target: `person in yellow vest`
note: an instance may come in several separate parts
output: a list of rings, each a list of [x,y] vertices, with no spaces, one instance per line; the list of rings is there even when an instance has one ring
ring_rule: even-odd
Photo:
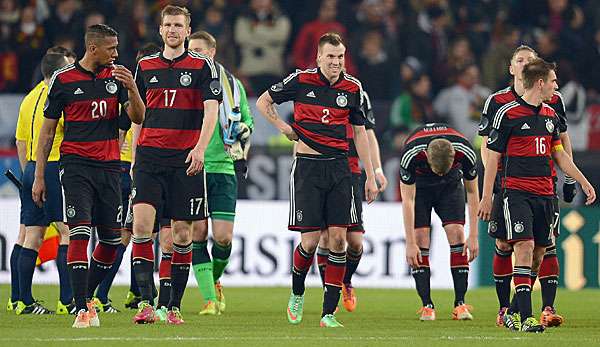
[[[25,236],[18,260],[19,294],[18,301],[13,306],[17,315],[24,314],[50,314],[54,313],[32,297],[32,280],[39,249],[42,243],[46,229],[51,223],[55,223],[61,235],[61,239],[57,257],[57,267],[59,272],[60,292],[60,299],[57,304],[56,314],[69,314],[74,308],[67,269],[66,259],[69,236],[68,228],[63,222],[63,209],[62,188],[59,176],[59,162],[60,156],[59,149],[62,142],[64,129],[62,117],[59,122],[45,173],[47,185],[47,192],[42,208],[38,207],[32,200],[32,188],[35,169],[35,161],[38,138],[43,120],[43,111],[48,94],[48,84],[54,72],[66,66],[69,62],[63,53],[47,53],[42,60],[41,67],[44,78],[24,99],[20,108],[16,136],[20,163],[23,170],[21,198],[22,222],[25,226]]]

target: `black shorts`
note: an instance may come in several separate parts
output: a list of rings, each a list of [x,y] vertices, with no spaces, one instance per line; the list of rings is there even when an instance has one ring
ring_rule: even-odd
[[[59,166],[59,162],[48,162],[45,170],[46,200],[43,204],[42,208],[38,207],[32,200],[32,189],[36,164],[35,162],[29,161],[26,166],[22,179],[23,187],[21,197],[22,224],[26,226],[47,226],[54,222],[63,222],[64,218],[63,213],[63,198],[62,187],[60,181]]]
[[[465,221],[465,190],[461,180],[456,180],[444,184],[420,187],[417,182],[415,202],[415,228],[423,228],[431,226],[431,212],[433,208],[441,220],[444,226],[450,224],[459,224],[464,225]]]
[[[362,174],[352,173],[352,182],[353,196],[351,210],[351,214],[354,214],[358,219],[357,223],[354,223],[349,226],[347,232],[365,232],[364,228],[362,215],[363,211],[362,206],[364,187],[362,183],[363,178]]]
[[[352,190],[351,174],[347,158],[335,158],[317,155],[298,154],[292,165],[290,181],[290,204],[288,229],[303,232],[321,230],[322,226],[333,227],[347,227],[352,224],[358,223],[358,217],[355,213],[351,213],[353,189]]]
[[[119,171],[112,171],[77,163],[63,164],[63,172],[61,179],[64,191],[64,198],[66,219],[69,226],[90,224],[94,226],[102,226],[120,231],[124,213],[122,208],[121,189],[121,179]]]
[[[206,179],[204,170],[195,176],[188,176],[186,173],[187,167],[165,167],[143,162],[136,162],[133,171],[134,175],[132,193],[132,204],[145,203],[152,205],[157,210],[157,219],[162,218],[191,221],[207,219],[208,215],[208,205],[205,187]],[[162,206],[164,211],[159,215]]]
[[[502,240],[506,240],[507,236],[505,223],[504,216],[504,208],[503,204],[502,193],[495,193],[493,196],[491,216],[488,225],[488,234],[493,238]]]
[[[537,246],[549,246],[553,244],[554,234],[554,230],[557,228],[559,212],[555,209],[555,201],[554,197],[546,197],[515,191],[509,191],[504,193],[503,198],[503,207],[506,229],[506,240],[510,243],[526,240],[533,240]]]

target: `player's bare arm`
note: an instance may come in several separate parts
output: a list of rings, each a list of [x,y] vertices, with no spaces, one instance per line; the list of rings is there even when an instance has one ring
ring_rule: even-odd
[[[44,118],[40,131],[36,159],[36,166],[33,186],[32,187],[32,199],[37,205],[41,207],[46,198],[45,195],[45,183],[44,174],[48,158],[51,151],[55,135],[58,119],[54,119]]]
[[[497,172],[497,164],[501,157],[500,153],[494,151],[488,150],[488,155],[486,161],[484,165],[485,169],[482,197],[479,206],[478,217],[485,221],[490,220],[492,207],[492,197],[493,187],[495,179]]]
[[[416,184],[408,185],[402,182],[400,184],[402,199],[402,207],[406,240],[406,258],[407,262],[410,266],[415,268],[419,267],[419,263],[422,262],[421,252],[416,242],[414,227],[415,209]]]
[[[15,143],[16,143],[18,158],[21,170],[23,172],[25,171],[25,167],[27,163],[27,152],[26,154],[27,149],[27,145],[26,141],[18,140],[17,139]]]
[[[377,197],[379,191],[375,180],[375,176],[371,159],[370,152],[369,142],[364,125],[353,125],[354,139],[360,160],[363,164],[366,175],[365,190],[365,195],[368,203],[373,202]]]
[[[298,136],[289,124],[288,124],[280,118],[276,109],[274,105],[274,101],[266,90],[258,99],[256,103],[257,107],[261,114],[283,134],[290,140],[293,141],[298,140]]]
[[[373,129],[369,129],[366,131],[367,135],[369,144],[369,149],[372,163],[374,170],[376,180],[379,185],[379,192],[383,192],[386,188],[388,184],[387,178],[385,176],[382,168],[380,152],[379,145],[377,138]]]
[[[132,74],[127,68],[121,65],[116,65],[112,72],[114,77],[128,90],[128,101],[123,104],[123,108],[127,113],[132,122],[136,124],[141,124],[143,121],[145,113],[145,106],[142,100]]]
[[[219,103],[215,100],[204,100],[204,107],[205,113],[202,127],[199,139],[195,147],[190,152],[185,162],[190,164],[186,172],[191,176],[198,174],[203,169],[204,163],[204,154],[212,136],[215,128],[218,116],[218,111]]]
[[[469,217],[469,234],[463,250],[463,255],[468,255],[468,261],[471,262],[477,257],[479,252],[478,235],[478,224],[477,215],[479,192],[477,178],[470,180],[464,180],[465,189],[466,189],[468,211]]]
[[[554,149],[552,154],[553,158],[561,170],[581,184],[583,190],[587,197],[586,200],[586,205],[589,205],[594,202],[596,198],[596,194],[594,188],[573,162],[572,158],[566,153],[562,146],[556,146],[559,147]]]
[[[482,140],[480,150],[481,159],[484,166],[484,170],[486,168],[486,164],[488,153],[489,149],[488,151],[487,144],[488,136],[482,136]]]

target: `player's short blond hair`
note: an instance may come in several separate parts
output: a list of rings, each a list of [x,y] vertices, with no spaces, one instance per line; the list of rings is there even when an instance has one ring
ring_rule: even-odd
[[[333,32],[329,32],[324,34],[319,38],[318,47],[319,51],[325,44],[329,43],[333,46],[345,45],[344,44],[342,37],[337,33]]]
[[[531,47],[527,45],[519,45],[514,51],[511,57],[511,62],[513,61],[518,53],[522,51],[526,51],[531,52],[537,59],[538,55],[537,52]]]
[[[189,28],[191,21],[191,15],[188,9],[184,7],[180,6],[168,5],[161,11],[161,26],[162,24],[165,16],[169,15],[172,16],[183,15],[185,18],[186,23]]]
[[[207,44],[208,48],[215,48],[215,50],[217,46],[217,42],[214,36],[209,33],[205,31],[199,31],[192,33],[189,38],[189,40],[200,39],[200,40],[204,40]]]
[[[441,174],[445,174],[449,172],[452,167],[454,161],[455,153],[454,147],[453,147],[451,142],[446,139],[441,138],[432,140],[428,145],[426,150],[428,162],[431,168],[434,173]]]

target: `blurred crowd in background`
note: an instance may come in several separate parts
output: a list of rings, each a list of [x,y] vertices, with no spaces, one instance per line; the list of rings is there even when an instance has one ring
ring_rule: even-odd
[[[192,12],[192,31],[205,30],[214,35],[218,42],[217,60],[238,76],[244,83],[250,96],[256,96],[289,72],[314,67],[318,39],[324,32],[339,32],[347,42],[346,66],[349,73],[359,78],[374,101],[379,133],[384,150],[398,150],[410,130],[420,124],[445,120],[476,141],[477,126],[484,101],[489,94],[509,84],[508,64],[514,48],[521,44],[529,44],[545,59],[557,62],[560,89],[566,104],[571,136],[576,150],[600,149],[594,142],[595,118],[589,106],[598,104],[600,97],[600,1],[592,0],[249,0],[190,0],[186,1],[104,0],[0,0],[0,93],[26,93],[40,79],[39,62],[48,47],[58,45],[73,49],[80,58],[83,54],[83,32],[87,26],[99,23],[109,24],[119,32],[119,62],[133,69],[136,50],[147,42],[161,43],[158,33],[159,11],[167,4],[184,5]]]

